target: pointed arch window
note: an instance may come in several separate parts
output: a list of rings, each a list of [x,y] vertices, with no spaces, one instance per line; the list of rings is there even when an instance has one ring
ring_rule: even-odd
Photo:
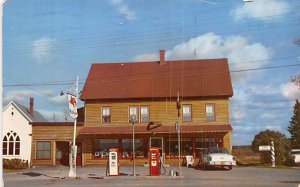
[[[3,155],[20,155],[20,137],[15,132],[11,131],[4,136],[3,141]]]

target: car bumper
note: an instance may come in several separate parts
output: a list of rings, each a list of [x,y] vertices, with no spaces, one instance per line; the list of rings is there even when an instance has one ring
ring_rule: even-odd
[[[211,161],[207,163],[208,165],[215,166],[235,166],[236,164],[235,160],[234,162],[230,161]]]

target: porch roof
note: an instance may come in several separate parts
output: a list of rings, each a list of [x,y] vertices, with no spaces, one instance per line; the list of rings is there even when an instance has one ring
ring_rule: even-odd
[[[120,126],[112,126],[90,127],[83,127],[79,132],[79,134],[84,135],[115,134],[132,134],[132,125],[122,125],[124,126],[118,125]],[[214,132],[227,132],[232,131],[232,128],[230,124],[223,124],[221,125],[181,125],[180,128],[180,132],[183,133],[195,133]],[[175,127],[175,125],[165,125],[167,126],[160,125],[156,125],[148,126],[150,125],[143,126],[139,125],[135,125],[135,134],[151,134],[153,133],[158,134],[173,133],[177,133]]]

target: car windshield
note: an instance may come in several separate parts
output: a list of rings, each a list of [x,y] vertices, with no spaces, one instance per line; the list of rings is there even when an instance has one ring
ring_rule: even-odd
[[[218,147],[214,147],[212,148],[208,148],[206,153],[208,154],[217,153],[229,154],[228,150],[226,148]]]

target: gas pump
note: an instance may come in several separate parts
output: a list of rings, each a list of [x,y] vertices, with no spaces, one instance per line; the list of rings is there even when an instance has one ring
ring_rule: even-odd
[[[150,146],[148,155],[149,161],[149,172],[150,176],[159,176],[160,174],[160,156],[158,147],[151,147]]]
[[[119,174],[119,162],[118,158],[119,150],[116,148],[111,148],[110,150],[109,148],[108,163],[108,168],[107,166],[109,176],[118,176]]]

